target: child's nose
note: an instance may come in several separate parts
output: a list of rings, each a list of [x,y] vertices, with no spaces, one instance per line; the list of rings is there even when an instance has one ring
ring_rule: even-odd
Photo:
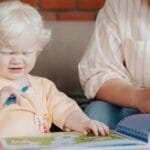
[[[21,62],[22,56],[19,54],[15,54],[12,56],[11,63],[17,64]]]

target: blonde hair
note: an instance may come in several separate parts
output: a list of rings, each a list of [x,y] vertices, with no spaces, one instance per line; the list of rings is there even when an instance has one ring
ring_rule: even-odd
[[[16,37],[22,33],[26,25],[32,25],[37,33],[39,42],[40,42],[41,48],[43,48],[47,43],[50,39],[51,35],[51,31],[47,29],[44,28],[43,22],[41,17],[37,10],[32,7],[29,5],[16,0],[12,0],[14,1],[7,1],[0,3],[0,44],[6,44],[13,45],[14,41],[13,40],[14,37]]]

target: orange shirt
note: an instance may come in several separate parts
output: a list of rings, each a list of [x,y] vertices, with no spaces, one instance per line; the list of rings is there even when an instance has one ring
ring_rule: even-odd
[[[13,136],[25,136],[36,135],[40,134],[44,132],[45,128],[47,129],[51,128],[52,123],[56,124],[56,125],[62,129],[63,129],[65,121],[70,114],[75,111],[80,109],[76,102],[58,90],[54,84],[54,83],[49,80],[48,79],[35,76],[28,75],[29,79],[31,85],[26,93],[27,97],[22,101],[20,105],[16,104],[13,104],[6,106],[0,110],[0,137]],[[5,86],[11,85],[12,84],[10,82],[0,78],[0,89]],[[16,88],[18,86],[16,85],[12,85]]]

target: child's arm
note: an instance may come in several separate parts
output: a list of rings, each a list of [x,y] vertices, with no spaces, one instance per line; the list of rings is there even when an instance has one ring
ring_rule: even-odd
[[[100,134],[102,135],[106,135],[109,134],[109,129],[104,123],[96,121],[97,120],[92,120],[85,115],[81,110],[77,110],[77,111],[72,112],[68,117],[65,122],[64,128],[68,128],[75,131],[80,132],[84,134],[87,134],[93,132],[96,136]]]

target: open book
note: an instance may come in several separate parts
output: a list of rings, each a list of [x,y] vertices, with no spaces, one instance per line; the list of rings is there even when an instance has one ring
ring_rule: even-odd
[[[111,132],[111,134],[107,136],[102,136],[84,135],[74,132],[57,132],[49,133],[45,135],[42,135],[30,137],[13,137],[1,138],[0,141],[0,149],[25,149],[51,149],[62,150],[66,149],[70,150],[82,149],[107,150],[123,150],[128,149],[145,150],[150,150],[150,144],[145,143],[150,141],[149,133],[150,125],[150,114],[138,114],[136,115],[132,115],[125,118],[119,122],[116,128],[115,132],[120,133],[118,134]],[[127,135],[127,136],[121,136],[120,134],[122,134]],[[126,137],[129,136],[135,138],[130,138]],[[140,139],[138,140],[135,139]]]
[[[73,132],[58,132],[56,133],[49,133],[46,135],[37,136],[31,137],[13,137],[1,138],[0,141],[0,149],[11,149],[20,150],[25,149],[23,150],[36,149],[47,149],[66,150],[88,149],[92,149],[97,150],[95,149],[102,150],[118,150],[131,149],[142,150],[146,150],[150,148],[145,142],[140,141],[132,139],[130,139],[126,137],[111,133],[110,135],[106,136],[83,135],[79,133]]]
[[[127,117],[126,117],[120,121],[116,127],[116,132],[118,132],[124,135],[138,139],[143,141],[146,142],[150,143],[150,114],[138,114],[134,115],[131,115]]]

